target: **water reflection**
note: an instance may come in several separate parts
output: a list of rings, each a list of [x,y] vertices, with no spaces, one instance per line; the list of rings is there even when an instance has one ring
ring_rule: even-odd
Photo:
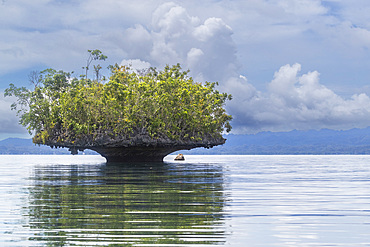
[[[130,246],[167,244],[171,246],[176,244],[197,245],[206,245],[223,244],[225,240],[224,217],[223,212],[226,201],[223,188],[224,182],[222,167],[217,165],[180,163],[162,163],[160,164],[129,164],[116,166],[112,165],[44,165],[36,166],[30,179],[31,183],[29,190],[29,205],[26,209],[29,221],[28,226],[33,233],[32,240],[52,246],[89,245]]]

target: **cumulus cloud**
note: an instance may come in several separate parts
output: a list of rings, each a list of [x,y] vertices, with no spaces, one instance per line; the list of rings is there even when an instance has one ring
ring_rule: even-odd
[[[152,66],[162,67],[168,64],[172,64],[181,63],[184,69],[190,69],[192,76],[199,80],[210,80],[214,81],[224,80],[230,77],[230,72],[234,73],[238,63],[236,57],[236,49],[235,44],[232,38],[232,29],[222,19],[213,17],[209,18],[202,22],[199,17],[191,16],[185,8],[174,3],[170,2],[161,5],[154,11],[150,25],[146,27],[139,25],[126,29],[127,36],[122,44],[122,49],[127,50],[128,59],[138,59],[149,62]]]
[[[237,55],[236,46],[232,36],[234,30],[220,18],[210,17],[203,21],[196,17],[189,14],[185,8],[173,3],[167,3],[162,5],[154,12],[150,26],[136,26],[129,29],[133,36],[140,40],[146,40],[142,48],[136,48],[140,51],[146,49],[145,53],[133,52],[129,55],[148,62],[152,65],[159,66],[180,62],[186,69],[190,69],[193,77],[198,80],[220,81],[220,90],[233,94],[233,100],[227,104],[227,109],[234,117],[234,133],[252,133],[262,131],[286,131],[294,129],[314,129],[327,128],[342,129],[368,126],[370,118],[370,98],[365,94],[356,94],[347,100],[320,83],[319,73],[315,71],[300,75],[301,65],[297,64],[282,66],[275,74],[265,91],[259,91],[243,76],[239,75],[240,65]],[[310,1],[302,0],[298,1],[287,0],[274,3],[288,13],[298,16],[317,16],[327,13],[327,9],[322,6],[319,1]]]
[[[241,86],[235,87],[231,90],[236,92],[239,99],[229,104],[228,108],[231,113],[234,113],[236,132],[243,133],[250,133],[262,131],[286,131],[294,129],[319,129],[323,128],[342,129],[368,127],[370,119],[370,98],[365,94],[355,94],[349,99],[344,99],[320,83],[319,77],[319,73],[315,71],[300,75],[301,64],[288,65],[283,66],[276,72],[272,81],[268,85],[265,93],[256,90],[250,85],[249,94],[240,102],[241,97],[236,90]],[[243,86],[248,89],[248,84]]]
[[[139,59],[131,59],[127,60],[122,60],[121,64],[119,65],[127,66],[132,69],[138,71],[147,69],[151,67],[150,63],[143,61]]]

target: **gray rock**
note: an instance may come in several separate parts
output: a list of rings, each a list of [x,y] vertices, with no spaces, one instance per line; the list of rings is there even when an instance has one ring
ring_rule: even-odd
[[[142,130],[127,134],[116,134],[104,132],[78,136],[70,136],[66,133],[61,134],[59,130],[57,130],[51,134],[44,144],[38,139],[34,137],[34,143],[47,145],[53,147],[68,147],[72,154],[77,154],[78,151],[82,151],[86,149],[94,150],[106,158],[108,163],[141,162],[162,162],[165,156],[176,151],[183,150],[188,150],[199,147],[210,148],[215,146],[224,144],[226,140],[220,135],[215,136],[207,135],[198,140],[185,139],[173,140],[165,136],[153,138],[147,133],[143,132]]]

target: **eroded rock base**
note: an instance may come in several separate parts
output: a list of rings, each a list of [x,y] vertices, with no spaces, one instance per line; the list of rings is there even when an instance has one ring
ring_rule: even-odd
[[[93,150],[105,157],[108,163],[119,163],[142,162],[163,162],[164,157],[171,153],[181,150],[188,150],[199,147],[210,148],[215,146],[224,144],[226,140],[220,135],[213,136],[209,135],[205,135],[201,140],[192,140],[188,139],[184,140],[172,140],[167,137],[162,138],[152,139],[147,133],[135,132],[131,135],[109,135],[105,133],[85,135],[78,138],[71,136],[60,134],[57,128],[53,131],[56,133],[50,133],[47,140],[42,139],[38,134],[33,139],[34,144],[41,144],[56,148],[61,147],[68,148],[71,154],[76,154],[80,151],[87,149]]]
[[[163,162],[164,157],[169,154],[178,150],[191,149],[190,147],[183,146],[185,147],[161,147],[118,147],[114,148],[110,147],[109,148],[99,147],[90,148],[97,152],[107,159],[107,163],[118,163],[141,162]]]

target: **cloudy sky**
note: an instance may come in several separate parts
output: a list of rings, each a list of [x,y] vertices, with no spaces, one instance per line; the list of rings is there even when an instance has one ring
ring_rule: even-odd
[[[0,0],[0,139],[12,136],[25,136],[26,130],[17,125],[17,119],[9,107],[12,99],[4,98],[2,92],[11,83],[28,86],[28,73],[50,67],[82,74],[87,57],[87,49],[100,49],[108,57],[107,64],[129,63],[137,67],[153,66],[159,68],[167,64],[181,63],[184,69],[190,69],[193,77],[199,81],[219,81],[221,90],[232,94],[235,98],[227,104],[227,111],[233,115],[233,133],[255,133],[261,131],[281,131],[329,128],[334,129],[364,128],[370,125],[370,0],[209,0],[165,1],[139,0],[135,1],[117,0],[86,0],[82,1],[72,0]]]

